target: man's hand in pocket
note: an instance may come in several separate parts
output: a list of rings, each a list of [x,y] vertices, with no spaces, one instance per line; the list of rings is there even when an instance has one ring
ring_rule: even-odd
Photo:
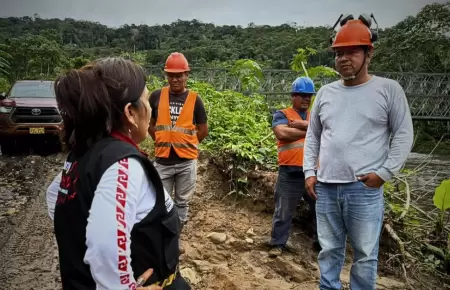
[[[373,172],[370,173],[362,176],[357,177],[359,178],[357,179],[362,182],[368,187],[375,188],[379,188],[384,184],[384,180],[379,177],[378,175]]]

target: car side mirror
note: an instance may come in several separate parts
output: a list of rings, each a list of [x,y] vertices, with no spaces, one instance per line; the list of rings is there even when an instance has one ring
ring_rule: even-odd
[[[0,94],[0,100],[2,100],[6,99],[6,93],[4,92]]]

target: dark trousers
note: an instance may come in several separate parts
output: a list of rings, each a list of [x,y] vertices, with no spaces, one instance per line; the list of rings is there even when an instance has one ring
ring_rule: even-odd
[[[273,245],[284,247],[288,241],[290,230],[292,226],[292,219],[297,207],[301,203],[302,198],[306,200],[309,205],[311,217],[311,221],[314,223],[313,228],[315,229],[316,216],[315,211],[315,202],[307,193],[305,189],[305,180],[303,170],[301,167],[288,167],[280,166],[278,177],[275,189],[275,200],[276,204],[273,217],[272,232],[270,244]]]

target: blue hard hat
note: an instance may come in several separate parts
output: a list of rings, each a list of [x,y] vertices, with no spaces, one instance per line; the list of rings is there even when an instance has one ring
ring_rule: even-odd
[[[295,93],[314,94],[316,93],[313,81],[308,77],[298,77],[292,84],[291,94]]]

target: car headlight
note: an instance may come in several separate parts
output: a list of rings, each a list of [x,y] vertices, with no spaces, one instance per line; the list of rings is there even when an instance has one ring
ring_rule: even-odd
[[[13,108],[14,107],[10,107],[0,106],[0,113],[6,113],[6,114],[11,112]]]

